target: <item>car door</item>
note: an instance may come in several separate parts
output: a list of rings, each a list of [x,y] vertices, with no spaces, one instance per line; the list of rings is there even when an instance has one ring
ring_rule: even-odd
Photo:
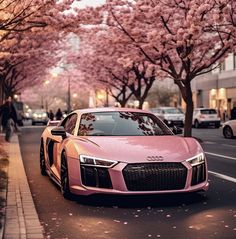
[[[61,126],[63,126],[65,130],[67,135],[67,139],[71,137],[75,134],[76,126],[76,124],[78,117],[77,113],[73,113],[75,114],[71,114],[62,121]],[[61,143],[56,144],[55,147],[56,153],[55,151],[56,159],[55,165],[57,172],[57,173],[60,177],[61,158],[61,155],[62,151],[64,148],[64,144],[61,140]]]

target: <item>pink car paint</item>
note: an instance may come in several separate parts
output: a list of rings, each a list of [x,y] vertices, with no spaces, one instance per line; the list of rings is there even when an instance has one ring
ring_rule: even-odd
[[[53,139],[56,143],[53,154],[55,165],[50,166],[47,153],[45,156],[46,160],[47,170],[50,176],[57,177],[57,181],[60,185],[60,156],[62,151],[65,150],[67,158],[69,181],[69,186],[71,193],[81,195],[89,195],[98,193],[113,194],[147,194],[178,193],[200,191],[207,191],[209,186],[206,160],[202,163],[195,166],[191,165],[188,160],[195,157],[200,154],[205,155],[201,146],[194,138],[186,138],[174,135],[148,136],[79,136],[67,134],[67,138],[63,140],[58,136],[51,135],[51,131],[54,127],[48,127],[42,135],[44,142],[45,152],[48,152],[46,141]],[[117,162],[113,167],[104,169],[93,166],[84,166],[79,162],[80,155],[84,155],[104,160],[112,160]],[[104,112],[136,112],[153,114],[147,111],[134,109],[104,108],[99,109],[87,109],[73,112],[78,115],[78,125],[80,122],[81,115],[85,113]],[[90,177],[94,177],[93,180],[98,180],[93,186]],[[105,181],[104,179],[110,179],[110,184]]]

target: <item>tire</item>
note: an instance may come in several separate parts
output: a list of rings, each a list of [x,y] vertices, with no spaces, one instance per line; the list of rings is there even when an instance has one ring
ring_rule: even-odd
[[[35,125],[35,122],[32,122],[32,125]]]
[[[223,134],[225,138],[229,139],[233,138],[233,132],[231,128],[229,127],[231,126],[225,126],[224,131],[223,129]]]
[[[194,126],[195,128],[199,128],[200,125],[199,124],[198,120],[195,120],[194,122]]]
[[[65,151],[62,152],[61,161],[61,192],[62,194],[65,199],[71,199],[72,197],[72,195],[69,188],[69,181],[68,170],[67,159]]]
[[[44,151],[43,140],[41,140],[40,149],[40,167],[41,175],[46,176],[47,174],[46,169],[45,156]]]

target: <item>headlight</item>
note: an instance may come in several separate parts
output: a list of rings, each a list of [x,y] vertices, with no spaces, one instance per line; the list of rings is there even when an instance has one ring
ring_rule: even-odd
[[[34,118],[37,118],[38,116],[35,112],[33,115]]]
[[[45,113],[42,114],[43,117],[47,117],[47,114]]]
[[[198,154],[198,155],[191,158],[186,161],[188,162],[192,165],[190,166],[195,166],[199,164],[201,164],[205,162],[205,157],[203,153],[202,153]]]
[[[110,168],[117,164],[118,162],[116,161],[104,159],[88,156],[84,155],[80,155],[79,160],[80,158],[80,164],[83,165],[92,166],[101,167]]]

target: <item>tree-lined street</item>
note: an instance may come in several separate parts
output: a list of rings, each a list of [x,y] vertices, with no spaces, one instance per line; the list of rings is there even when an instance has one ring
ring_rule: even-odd
[[[235,156],[236,150],[235,139],[229,140],[224,139],[222,135],[221,129],[193,129],[193,135],[203,141],[202,145],[206,152],[207,156],[210,174],[209,175],[210,187],[208,192],[204,193],[193,194],[138,196],[117,196],[101,195],[82,198],[78,197],[71,201],[65,200],[62,196],[59,188],[50,180],[46,177],[41,176],[39,168],[39,145],[40,137],[43,127],[39,126],[34,128],[29,126],[22,129],[22,134],[20,137],[20,146],[24,164],[31,190],[39,217],[45,231],[46,238],[150,238],[222,238],[233,239],[236,235],[236,203],[234,199],[236,198],[236,181],[235,174],[236,160]]]
[[[236,139],[224,139],[221,129],[197,127],[201,124],[214,124],[219,127],[221,122],[236,118],[236,0],[230,0],[49,0],[0,0],[0,137],[6,132],[10,135],[2,145],[9,151],[11,170],[16,159],[19,155],[18,138],[13,135],[14,141],[11,145],[10,137],[15,129],[19,135],[20,147],[26,173],[39,217],[44,230],[45,238],[89,238],[172,238],[203,239],[207,238],[228,239],[236,239]],[[110,158],[119,154],[112,152],[108,159],[100,157],[97,148],[94,152],[91,146],[86,152],[86,146],[74,145],[74,141],[79,141],[74,133],[76,128],[84,137],[97,130],[96,136],[134,136],[141,135],[128,131],[131,127],[125,124],[119,128],[115,118],[110,117],[109,122],[114,128],[107,134],[93,125],[97,119],[91,112],[84,114],[85,122],[79,111],[67,116],[73,110],[84,108],[93,108],[105,106],[145,109],[165,115],[165,122],[175,123],[184,120],[183,137],[195,137],[201,144],[208,160],[209,179],[210,185],[209,192],[199,193],[139,196],[95,195],[87,197],[75,197],[71,200],[65,200],[61,194],[60,188],[47,177],[40,174],[39,159],[40,137],[45,127],[32,125],[41,121],[46,125],[48,118],[62,120],[53,113],[59,112],[66,118],[62,126],[44,134],[42,145],[53,135],[62,135],[62,142],[51,142],[47,149],[41,147],[41,170],[45,174],[45,158],[44,151],[50,151],[50,167],[55,166],[56,175],[64,175],[60,179],[65,196],[70,194],[68,181],[71,175],[75,181],[79,178],[68,173],[71,166],[63,152],[63,160],[55,163],[60,144],[65,152],[73,151],[73,159],[79,157],[85,181],[93,168],[93,178],[89,184],[106,190],[110,187],[100,187],[99,180],[110,181],[106,170],[122,160]],[[31,237],[32,229],[26,230],[31,216],[35,219],[33,226],[39,224],[36,216],[23,210],[27,208],[34,212],[34,204],[27,205],[30,194],[25,198],[19,196],[28,185],[21,186],[19,176],[27,180],[21,163],[21,172],[9,173],[9,180],[18,179],[10,190],[4,185],[3,192],[11,201],[4,199],[10,212],[6,217],[9,224],[7,234],[13,229],[15,237]],[[175,141],[160,141],[161,149],[167,153],[171,152],[173,165],[188,154],[188,179],[196,180],[199,185],[207,184],[204,174],[204,159],[202,150],[192,139]],[[145,119],[143,112],[137,110],[129,115],[122,115],[122,119],[131,120],[139,125],[133,126],[136,131],[143,131],[143,136],[166,136],[161,126],[159,132],[153,116]],[[145,140],[146,145],[140,145],[149,149],[151,154],[146,155],[148,161],[165,161],[163,155],[152,155],[156,148],[149,139]],[[150,169],[145,179],[151,175],[155,187],[157,176],[163,177],[166,182],[166,168],[161,171]],[[131,144],[111,143],[106,137],[103,143],[124,151],[125,157]],[[182,165],[173,169],[172,179],[174,183],[181,167],[186,173],[186,169]],[[107,178],[100,180],[97,167],[103,168]],[[141,143],[137,140],[132,145],[134,154]],[[192,117],[196,108],[206,108],[198,110],[198,118]],[[107,122],[99,122],[100,117],[97,124],[104,123],[104,131],[108,129]],[[25,123],[21,131],[15,123]],[[124,180],[121,176],[116,184],[120,186]],[[168,113],[160,106],[172,108]],[[228,131],[229,138],[234,132],[230,127]],[[180,115],[170,111],[181,110]],[[110,151],[107,145],[102,153]],[[16,216],[12,224],[12,211]],[[14,204],[17,211],[10,208]],[[0,215],[5,216],[4,208]],[[147,166],[141,165],[138,170]],[[74,151],[69,147],[75,147]]]

